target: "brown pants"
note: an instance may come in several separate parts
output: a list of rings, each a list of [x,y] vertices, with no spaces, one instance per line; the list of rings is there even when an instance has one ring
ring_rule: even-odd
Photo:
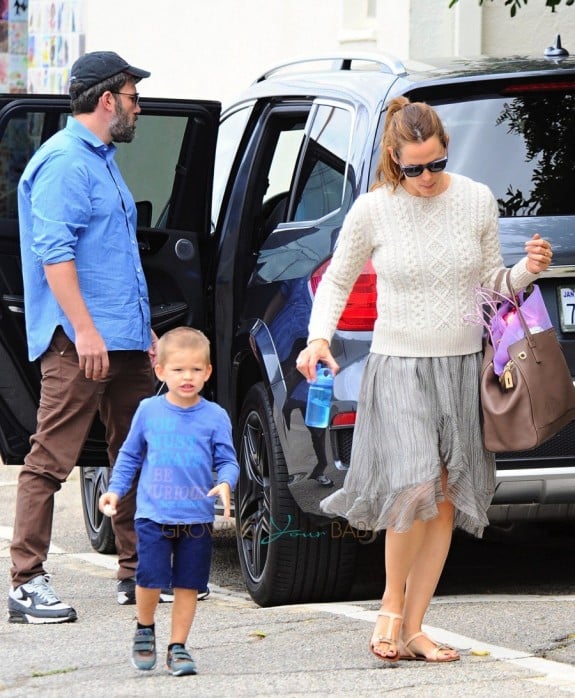
[[[19,476],[13,539],[11,544],[12,582],[15,587],[45,572],[43,565],[46,560],[51,538],[54,504],[54,496],[77,463],[97,411],[105,427],[109,461],[112,466],[129,429],[133,415],[140,401],[153,393],[153,374],[147,353],[138,351],[115,351],[109,353],[110,369],[106,379],[99,381],[88,380],[79,369],[75,346],[59,328],[54,334],[50,347],[41,359],[42,379],[37,431],[31,438],[31,448]],[[135,485],[121,502],[114,520],[114,530],[119,561],[118,580],[134,576],[136,565],[136,539],[134,529]]]

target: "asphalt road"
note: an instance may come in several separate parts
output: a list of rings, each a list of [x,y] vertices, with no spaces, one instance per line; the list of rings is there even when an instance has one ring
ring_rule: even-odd
[[[574,537],[569,530],[546,529],[536,534],[532,528],[490,543],[459,539],[455,542],[441,584],[427,616],[427,629],[435,639],[450,643],[462,651],[462,662],[440,665],[404,661],[391,665],[378,661],[368,652],[368,642],[379,603],[376,596],[364,598],[369,585],[356,589],[356,598],[348,603],[307,605],[261,609],[244,593],[232,530],[224,528],[217,534],[210,598],[200,604],[188,646],[198,663],[198,676],[171,677],[160,660],[153,672],[139,672],[130,665],[129,656],[134,623],[134,607],[118,607],[115,598],[115,557],[93,554],[84,535],[78,477],[72,478],[57,496],[52,548],[48,565],[56,591],[76,608],[79,618],[75,624],[33,626],[0,623],[0,696],[182,696],[238,697],[299,696],[362,697],[392,695],[411,697],[553,697],[575,693],[575,579],[572,559]],[[17,468],[0,466],[0,570],[8,588],[9,552]],[[170,617],[170,604],[161,604],[157,617],[160,659],[164,651]]]

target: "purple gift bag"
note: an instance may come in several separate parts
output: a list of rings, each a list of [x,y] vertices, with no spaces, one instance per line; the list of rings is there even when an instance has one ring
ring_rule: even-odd
[[[510,357],[508,351],[509,345],[522,339],[525,333],[513,303],[507,300],[500,305],[491,322],[490,331],[494,352],[493,360],[495,373],[500,376]],[[528,291],[520,292],[517,297],[519,306],[530,332],[534,334],[550,328],[552,324],[539,287],[533,284]]]

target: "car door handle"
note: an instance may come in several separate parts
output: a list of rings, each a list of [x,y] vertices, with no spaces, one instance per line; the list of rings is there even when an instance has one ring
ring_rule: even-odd
[[[10,312],[18,314],[24,314],[24,301],[23,296],[13,295],[3,295],[2,300],[3,304],[7,307]]]

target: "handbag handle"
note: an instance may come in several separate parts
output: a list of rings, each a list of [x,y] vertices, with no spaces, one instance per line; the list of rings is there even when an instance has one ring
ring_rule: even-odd
[[[510,272],[507,268],[503,268],[498,271],[495,280],[494,287],[494,291],[499,294],[501,294],[501,288],[502,282],[504,277],[507,276],[507,284],[510,289],[512,289],[510,282]]]
[[[502,298],[509,300],[501,291],[501,287],[503,279],[508,272],[507,268],[501,268],[498,272],[495,279],[493,290],[494,297],[493,298],[494,301],[499,300]],[[496,309],[494,304],[489,304],[487,308],[484,308],[483,315],[487,324],[490,324],[496,313]]]
[[[541,360],[538,356],[535,337],[530,330],[522,312],[515,292],[511,283],[511,270],[507,269],[505,276],[507,285],[511,293],[510,301],[513,305],[516,311],[526,339],[527,339],[528,345],[536,362],[540,364]],[[499,273],[496,279],[496,284],[499,279]]]
[[[501,268],[496,275],[492,292],[494,295],[493,300],[501,302],[501,298],[514,303],[514,298],[508,298],[508,296],[502,293],[501,288],[503,279],[506,277],[507,285],[513,295],[513,290],[510,281],[510,271],[506,268]],[[496,313],[496,307],[491,303],[484,312],[485,317],[487,322],[490,323]]]

